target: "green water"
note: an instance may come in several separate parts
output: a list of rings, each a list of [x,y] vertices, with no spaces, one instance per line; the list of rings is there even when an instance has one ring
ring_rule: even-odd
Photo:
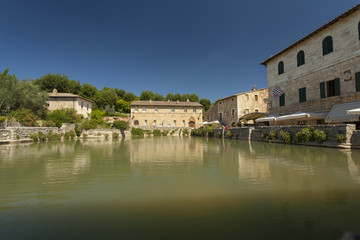
[[[20,145],[0,145],[0,239],[296,239],[338,239],[347,231],[360,232],[360,151],[296,146],[229,140],[182,137],[161,137],[157,138],[133,139],[117,142],[96,140]]]

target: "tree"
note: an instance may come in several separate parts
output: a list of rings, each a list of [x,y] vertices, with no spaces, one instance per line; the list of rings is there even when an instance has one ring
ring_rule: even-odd
[[[98,107],[103,109],[107,106],[113,106],[116,104],[117,100],[117,95],[113,89],[108,88],[104,88],[104,89],[98,92],[97,93],[94,98],[94,100]]]
[[[93,110],[90,115],[92,122],[99,125],[103,124],[106,122],[102,119],[106,116],[106,113],[100,110]]]
[[[120,89],[120,90],[117,88],[114,89],[116,93],[118,96],[118,97],[123,98],[123,97],[126,93],[127,92],[123,89]]]
[[[119,99],[116,104],[116,111],[123,113],[130,113],[130,103],[125,101],[126,100],[120,99]]]
[[[136,100],[137,98],[137,96],[131,92],[126,92],[128,93],[124,94],[123,99],[124,100],[128,102],[131,102]]]
[[[180,101],[185,102],[190,98],[190,94],[188,93],[184,93],[181,97]]]
[[[146,101],[153,100],[153,99],[155,95],[152,91],[150,91],[146,90],[142,92],[140,96],[140,100],[142,101]]]
[[[166,98],[166,100],[175,101],[175,97],[173,93],[168,93],[166,96],[165,100]]]
[[[166,99],[160,94],[156,93],[153,98],[152,100],[157,101],[163,101]]]
[[[35,80],[34,79],[34,83],[39,86],[41,90],[43,90],[47,92],[52,92],[54,88],[55,90],[56,88],[59,93],[68,93],[79,94],[81,89],[81,86],[79,81],[74,80],[70,80],[69,81],[68,76],[61,74],[50,74],[50,73]]]
[[[174,100],[172,101],[181,101],[182,97],[180,93],[176,93],[174,96]]]
[[[11,111],[9,110],[14,109],[15,101],[15,94],[18,90],[19,86],[19,81],[16,77],[15,75],[8,75],[9,69],[10,68],[6,68],[2,74],[0,71],[0,111],[2,112],[7,111]]]
[[[203,98],[200,100],[200,104],[204,105],[203,106],[204,113],[205,112],[209,110],[207,109],[209,109],[211,105],[211,101],[209,99]]]
[[[128,129],[129,129],[129,122],[121,120],[117,120],[113,122],[113,127],[122,131],[124,131]]]
[[[84,83],[81,88],[80,92],[80,96],[93,100],[95,96],[98,91],[96,87],[91,85],[92,84]]]
[[[194,93],[190,95],[189,98],[190,102],[199,102],[199,98],[197,94]]]
[[[60,110],[55,110],[51,112],[46,115],[46,120],[49,120],[54,121],[57,127],[61,127],[62,123],[80,123],[83,117],[82,115],[78,115],[76,110],[72,109],[58,109]]]

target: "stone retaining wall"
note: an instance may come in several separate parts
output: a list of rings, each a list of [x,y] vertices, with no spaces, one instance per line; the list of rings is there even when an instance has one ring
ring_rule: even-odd
[[[84,131],[81,135],[84,139],[84,134],[86,134],[86,137],[89,138],[100,138],[98,137],[105,138],[107,134],[108,138],[112,138],[112,134],[114,133],[118,133],[119,134],[119,138],[124,138],[127,136],[131,136],[131,135],[130,131],[121,131],[117,129],[90,129],[86,131]]]
[[[62,131],[58,129],[60,128],[54,127],[9,127],[5,129],[0,129],[0,140],[7,141],[25,139],[29,139],[30,134],[37,134],[39,131],[44,133],[45,134],[46,134],[51,130],[53,134],[58,134]]]

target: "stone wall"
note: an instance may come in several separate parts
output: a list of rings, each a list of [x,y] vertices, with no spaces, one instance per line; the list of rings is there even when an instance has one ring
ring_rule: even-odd
[[[84,134],[86,134],[86,138],[104,138],[107,136],[110,138],[112,138],[112,134],[114,133],[118,133],[120,138],[124,138],[127,136],[131,136],[131,135],[130,131],[125,131],[121,132],[120,130],[116,129],[89,129],[89,130],[82,132],[81,137],[84,138]]]
[[[352,136],[351,139],[351,143],[353,148],[360,148],[360,130],[356,130],[358,131],[354,131]]]
[[[45,134],[46,134],[51,130],[53,134],[59,134],[60,132],[59,128],[53,127],[9,127],[5,129],[0,129],[0,141],[7,141],[18,140],[29,139],[30,134],[37,134],[39,131],[44,133]]]

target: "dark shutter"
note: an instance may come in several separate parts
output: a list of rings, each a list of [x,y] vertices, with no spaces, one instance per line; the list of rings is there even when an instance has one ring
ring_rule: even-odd
[[[279,100],[280,106],[285,106],[285,93],[281,95]]]
[[[325,98],[326,97],[325,92],[325,82],[321,82],[320,85],[320,94],[321,98]]]
[[[306,87],[302,88],[300,88],[299,91],[299,100],[300,104],[302,102],[306,102]]]
[[[335,80],[334,78],[334,86],[335,90],[334,91],[334,96],[339,96],[340,94],[340,78],[336,78]]]
[[[356,72],[358,73],[355,73],[356,85],[356,91],[360,91],[360,72]]]

